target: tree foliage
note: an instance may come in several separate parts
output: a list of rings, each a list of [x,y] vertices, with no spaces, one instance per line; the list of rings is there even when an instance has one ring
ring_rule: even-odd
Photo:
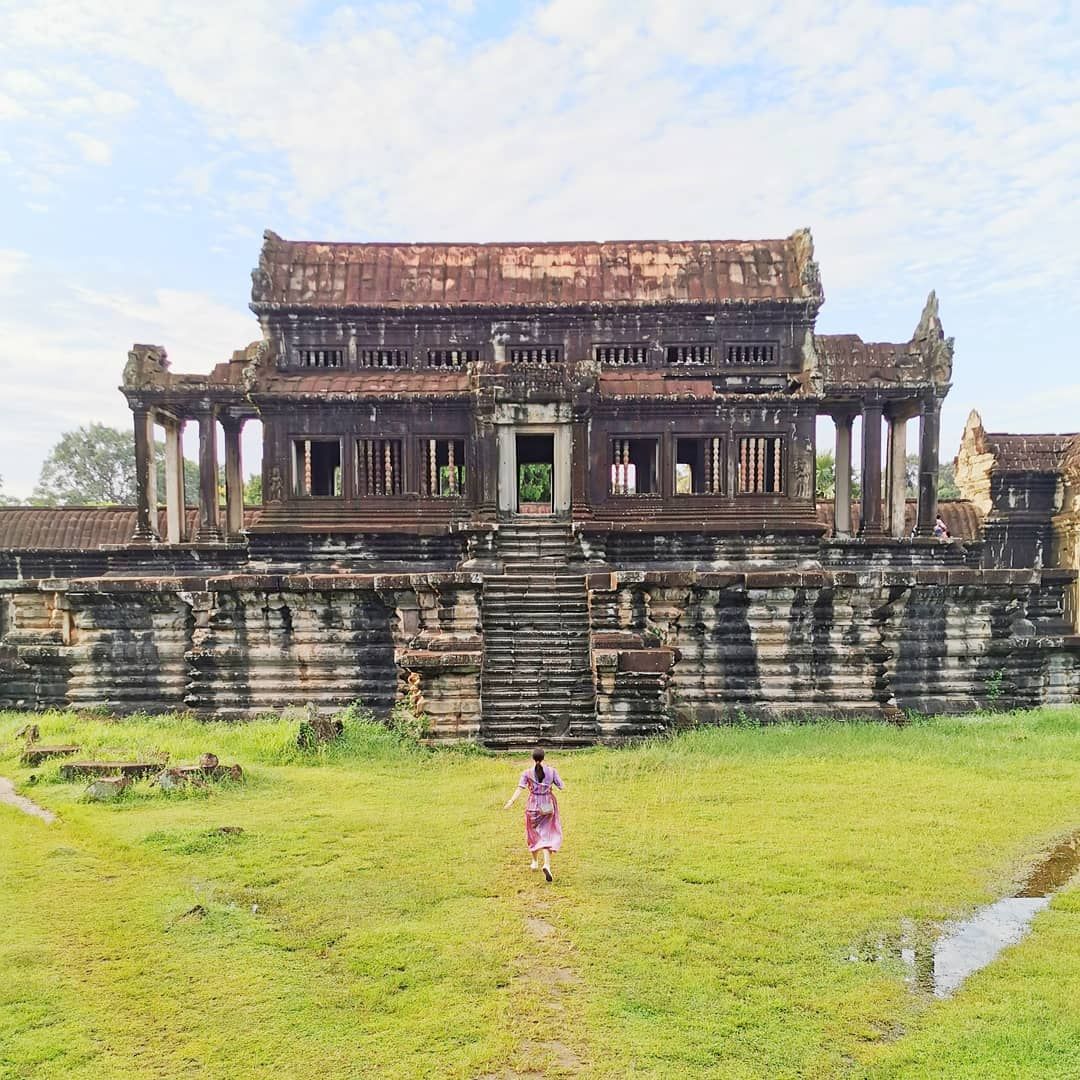
[[[134,438],[130,432],[99,423],[92,423],[61,435],[45,460],[31,502],[42,505],[133,505],[136,498]],[[198,468],[195,462],[184,459],[185,502],[193,506],[198,499]],[[165,504],[164,444],[155,442],[155,461],[158,503]]]
[[[816,457],[816,494],[819,499],[835,499],[835,460],[833,451],[822,451]],[[939,471],[939,499],[948,500],[962,498],[956,483],[954,461],[940,462]],[[906,460],[906,497],[910,499],[918,499],[919,454],[908,454]],[[852,477],[852,499],[861,497],[861,485],[858,470],[853,468]]]
[[[263,500],[262,491],[262,478],[260,473],[251,473],[247,481],[244,486],[243,498],[245,506],[261,506]]]
[[[0,506],[10,506],[19,505],[19,500],[5,495],[3,493],[3,479],[0,475]]]

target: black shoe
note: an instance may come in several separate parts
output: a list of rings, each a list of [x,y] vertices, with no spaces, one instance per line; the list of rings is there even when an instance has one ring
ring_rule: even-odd
[[[543,866],[543,872],[545,877],[548,882],[553,882],[553,875],[551,869],[547,866]]]

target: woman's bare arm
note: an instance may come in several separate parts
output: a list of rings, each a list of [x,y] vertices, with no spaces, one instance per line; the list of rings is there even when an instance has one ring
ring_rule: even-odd
[[[523,789],[520,785],[515,790],[511,798],[504,804],[504,809],[509,809],[515,802],[520,795]]]

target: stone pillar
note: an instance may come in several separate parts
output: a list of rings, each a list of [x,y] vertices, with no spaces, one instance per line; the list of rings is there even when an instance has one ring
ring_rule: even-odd
[[[186,538],[185,478],[182,439],[184,427],[183,419],[165,423],[165,490],[167,534],[169,544],[183,543]]]
[[[938,489],[940,422],[940,403],[935,394],[923,400],[921,415],[918,516],[916,535],[920,537],[932,537],[938,513]]]
[[[900,538],[905,535],[906,493],[907,486],[906,467],[907,445],[907,419],[893,416],[889,420],[888,445],[887,457],[888,463],[888,472],[886,485],[887,523],[887,531],[891,537]]]
[[[148,543],[158,539],[157,531],[156,483],[153,438],[154,421],[152,412],[144,408],[135,408],[133,412],[135,451],[136,517],[135,529],[132,538],[134,542]]]
[[[241,448],[242,420],[230,419],[221,421],[224,431],[225,461],[226,518],[226,532],[229,538],[238,538],[244,529],[243,478]]]
[[[851,459],[853,415],[843,414],[834,417],[836,436],[835,470],[834,532],[837,537],[850,537],[852,533],[851,506]]]
[[[883,407],[880,403],[864,403],[862,414],[863,423],[862,438],[862,519],[859,534],[872,540],[885,536],[882,524],[882,500],[881,435]]]
[[[199,414],[199,515],[196,541],[203,543],[221,542],[222,538],[219,520],[218,474],[215,414],[212,410]]]

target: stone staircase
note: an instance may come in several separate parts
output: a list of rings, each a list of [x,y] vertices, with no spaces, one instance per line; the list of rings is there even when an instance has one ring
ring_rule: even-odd
[[[503,573],[485,576],[483,598],[482,739],[490,749],[525,750],[534,746],[577,747],[594,744],[598,733],[590,649],[590,634],[584,566],[572,562],[573,539],[568,523],[530,522],[500,527],[496,546]]]

